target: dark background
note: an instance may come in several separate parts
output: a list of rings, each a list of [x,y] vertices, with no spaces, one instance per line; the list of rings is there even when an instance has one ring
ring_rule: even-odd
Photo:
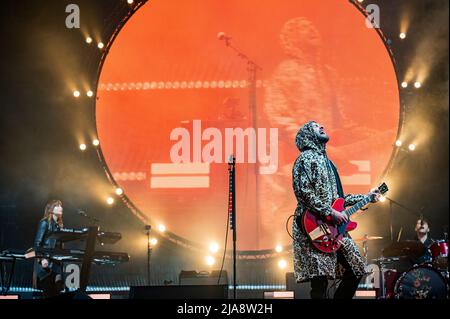
[[[65,28],[66,6],[71,3],[79,4],[81,12],[81,30],[98,34],[105,44],[119,21],[130,9],[125,0],[68,1],[58,0],[23,0],[18,1],[2,1],[1,10],[0,149],[0,249],[26,249],[32,244],[37,224],[49,199],[58,198],[63,200],[65,212],[64,219],[67,227],[78,227],[88,224],[88,220],[74,213],[78,209],[83,209],[101,221],[100,225],[106,230],[121,231],[123,240],[110,249],[129,252],[133,259],[130,263],[99,272],[95,280],[97,285],[126,284],[144,284],[146,267],[146,246],[133,244],[145,235],[144,226],[130,211],[126,205],[118,201],[111,208],[94,194],[95,185],[109,182],[96,152],[88,145],[87,152],[79,152],[77,136],[95,131],[94,100],[86,97],[74,98],[69,84],[72,78],[91,83],[93,92],[101,53],[94,45],[86,46],[83,33],[78,29]],[[430,65],[429,76],[418,91],[410,87],[401,91],[401,103],[405,110],[404,127],[418,134],[423,131],[432,136],[413,153],[401,152],[394,160],[391,172],[400,181],[395,200],[413,209],[415,213],[393,206],[395,234],[403,226],[403,239],[413,236],[413,227],[416,213],[422,213],[430,220],[433,238],[441,238],[448,227],[448,157],[449,153],[448,56],[448,0],[386,0],[373,2],[381,7],[381,26],[395,55],[398,76],[401,81],[407,69],[419,61]],[[207,268],[189,250],[161,238],[152,258],[152,282],[161,284],[163,280],[176,281],[180,269],[202,269]],[[278,271],[272,260],[260,261],[240,261],[241,283],[284,283],[284,275]],[[406,12],[411,20],[407,38],[402,41],[398,38],[400,21]],[[19,273],[16,285],[27,285],[31,277],[25,265]],[[387,223],[389,216],[386,206],[380,209],[380,222]],[[372,255],[376,256],[388,240],[373,244]],[[384,236],[389,237],[387,226]]]

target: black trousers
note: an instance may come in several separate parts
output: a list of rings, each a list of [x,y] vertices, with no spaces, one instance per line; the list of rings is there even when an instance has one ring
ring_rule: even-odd
[[[58,263],[54,262],[50,262],[49,266],[47,268],[43,268],[38,262],[35,266],[35,269],[37,277],[37,288],[43,290],[43,297],[47,298],[55,296],[59,294],[64,286],[62,275],[62,266]]]
[[[334,294],[334,299],[352,299],[358,287],[361,277],[355,275],[352,270],[342,253],[343,252],[337,251],[337,262],[343,265],[345,269],[342,280]],[[311,294],[310,292],[311,299],[326,299],[327,297],[328,280],[326,276],[319,276],[311,279]]]

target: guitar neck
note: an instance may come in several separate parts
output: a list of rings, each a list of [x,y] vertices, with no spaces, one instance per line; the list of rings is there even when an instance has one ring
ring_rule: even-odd
[[[365,196],[365,198],[357,203],[351,207],[347,209],[346,209],[344,213],[349,217],[355,213],[359,210],[366,205],[371,202],[371,200],[369,196]]]

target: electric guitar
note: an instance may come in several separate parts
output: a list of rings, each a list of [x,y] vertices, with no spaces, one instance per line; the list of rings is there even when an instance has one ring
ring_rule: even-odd
[[[335,252],[342,246],[342,238],[345,232],[354,230],[357,226],[357,223],[349,220],[347,223],[342,223],[341,225],[337,225],[332,222],[330,216],[324,220],[316,214],[315,214],[307,210],[303,213],[302,220],[303,229],[310,239],[314,247],[322,252],[327,253]],[[344,199],[340,198],[336,199],[332,206],[333,209],[345,214],[348,218],[366,205],[371,202],[371,198],[368,196],[364,196],[366,197],[348,209],[344,210]],[[383,183],[378,188],[381,194],[385,194],[388,190],[387,184]]]

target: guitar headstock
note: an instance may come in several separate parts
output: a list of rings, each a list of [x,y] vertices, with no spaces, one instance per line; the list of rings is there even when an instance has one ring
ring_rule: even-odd
[[[382,195],[386,193],[389,190],[387,184],[383,182],[382,184],[378,186],[378,189]]]

